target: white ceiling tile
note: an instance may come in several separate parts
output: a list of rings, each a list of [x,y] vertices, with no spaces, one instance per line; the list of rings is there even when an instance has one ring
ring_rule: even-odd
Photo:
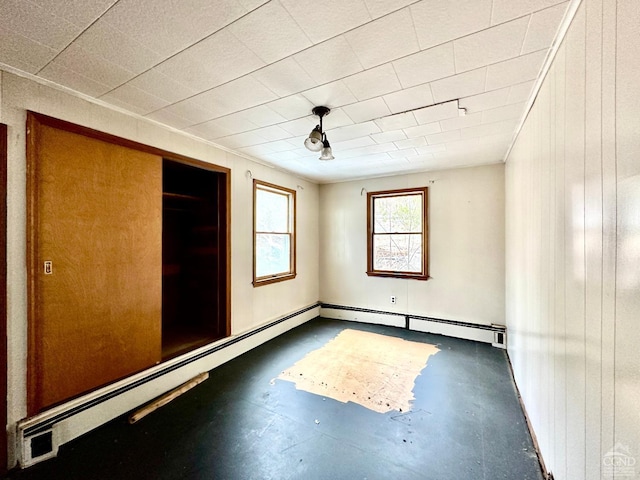
[[[363,70],[358,59],[349,45],[343,36],[338,36],[300,52],[293,57],[298,64],[319,84],[323,84],[346,77],[347,76]]]
[[[172,55],[208,36],[241,17],[247,11],[235,0],[219,0],[215,2],[208,0],[188,0],[174,1],[142,0],[120,0],[101,18],[122,32],[126,32],[134,39],[161,55]]]
[[[458,103],[455,101],[448,102],[431,106],[417,110],[414,113],[418,124],[428,124],[442,120],[459,116]]]
[[[239,132],[224,127],[218,122],[219,118],[214,120],[191,126],[184,130],[198,137],[209,139],[214,139],[231,135],[242,132],[247,127],[243,127]]]
[[[188,125],[198,124],[212,119],[214,116],[211,112],[201,106],[201,104],[197,96],[176,103],[168,106],[161,110],[160,112],[165,111],[172,115],[177,116],[189,121]]]
[[[274,0],[248,14],[229,26],[232,33],[265,62],[270,64],[302,50],[312,45],[312,43],[289,14],[278,1]]]
[[[298,93],[304,90],[317,86],[318,82],[310,75],[292,58],[288,57],[280,61],[267,66],[252,73],[252,76],[279,96],[284,97],[289,95]]]
[[[467,113],[472,113],[504,105],[508,103],[509,87],[499,89],[480,94],[462,98],[459,102],[460,106],[467,109]]]
[[[335,149],[335,151],[342,151],[350,149],[372,145],[376,144],[375,143],[371,136],[363,136],[355,139],[336,142],[331,141],[332,149]]]
[[[482,123],[492,123],[512,119],[520,119],[524,112],[525,102],[521,102],[500,107],[482,112]]]
[[[258,128],[258,125],[252,122],[246,112],[247,111],[241,111],[212,120],[192,127],[192,130],[205,130],[211,139],[240,133]]]
[[[529,18],[525,17],[458,39],[454,43],[456,72],[463,72],[511,58],[515,57],[520,54],[527,29]]]
[[[451,142],[456,140],[460,138],[460,130],[453,130],[455,131],[450,131],[436,134],[427,136],[426,138],[429,145],[434,145],[438,144]]]
[[[281,151],[283,152],[272,153],[263,155],[265,156],[263,157],[272,162],[277,163],[285,161],[295,160],[299,158],[297,154],[291,151]],[[317,152],[316,155],[320,155]]]
[[[416,149],[420,155],[437,154],[439,154],[446,151],[446,145],[444,144],[439,144],[435,145],[429,145],[421,146]]]
[[[308,116],[301,118],[284,123],[281,123],[279,126],[293,136],[303,135],[308,136],[311,131],[318,123],[318,117],[312,116]]]
[[[412,112],[407,112],[400,114],[396,114],[382,118],[377,119],[375,122],[380,128],[382,131],[386,132],[393,131],[410,127],[417,125],[417,122]]]
[[[402,130],[395,130],[393,131],[385,131],[381,133],[371,135],[371,137],[376,143],[381,144],[403,140],[407,138],[405,134]]]
[[[465,139],[468,138],[478,138],[491,135],[506,134],[513,133],[514,130],[517,123],[516,119],[503,121],[489,124],[484,124],[472,127],[461,129],[461,138]]]
[[[434,156],[429,154],[420,154],[420,155],[416,157],[412,157],[408,159],[409,163],[409,167],[414,167],[418,165],[422,165],[424,169],[424,164],[429,165],[432,163]]]
[[[562,2],[565,0],[493,0],[492,19],[492,25],[504,22],[551,6]]]
[[[492,4],[492,0],[423,0],[410,7],[414,21],[421,50],[473,33],[490,26],[490,19]]]
[[[338,108],[336,109],[332,109],[328,116],[325,116],[323,120],[323,126],[325,131],[353,124],[353,120],[346,114],[342,108]]]
[[[402,57],[417,52],[419,49],[414,26],[410,13],[408,9],[403,9],[362,26],[345,34],[346,38],[365,69],[373,67]]]
[[[245,132],[241,133],[216,139],[216,143],[218,143],[229,148],[234,148],[245,147],[263,143],[265,143],[265,139],[261,137],[261,136],[254,132]]]
[[[418,156],[418,151],[414,148],[405,148],[405,149],[389,152],[388,153],[390,157],[394,159],[407,158]]]
[[[339,154],[339,158],[344,159],[359,157],[376,154],[384,153],[397,150],[397,147],[392,143],[385,144],[379,144],[362,147],[346,150],[342,150],[334,152],[334,156]]]
[[[530,81],[511,86],[506,88],[508,91],[508,98],[506,103],[515,103],[528,100],[531,94],[535,81]]]
[[[184,85],[165,75],[156,69],[151,69],[134,78],[127,83],[173,103],[189,97],[197,93],[197,91]]]
[[[245,46],[232,34],[227,30],[222,30],[171,58],[156,67],[159,71],[181,83],[198,90],[205,90],[225,83],[255,70],[266,64]]]
[[[144,115],[151,112],[161,109],[170,103],[165,100],[161,99],[130,85],[126,84],[111,91],[99,98],[107,102],[118,104],[136,113]]]
[[[292,146],[290,142],[289,142],[285,140],[276,140],[278,141],[273,141],[267,144],[270,149],[274,152],[280,152],[294,150],[293,144]]]
[[[362,0],[351,0],[346,2],[342,0],[323,0],[321,6],[314,0],[280,0],[283,5],[312,41],[316,44],[350,30],[371,20],[368,10]]]
[[[53,62],[40,71],[38,75],[53,82],[66,86],[75,90],[92,96],[97,97],[109,91],[111,87],[102,84],[77,73],[67,69]],[[0,49],[3,43],[0,40]]]
[[[446,44],[416,53],[393,62],[393,65],[403,87],[405,88],[426,83],[455,74],[453,43],[446,43]]]
[[[275,99],[276,95],[250,76],[245,76],[232,81],[196,96],[203,108],[210,110],[216,116],[220,116],[224,115],[268,102]]]
[[[54,62],[66,69],[76,72],[94,81],[113,87],[118,86],[126,82],[135,76],[135,74],[87,51],[73,44],[62,52],[55,58]]]
[[[370,120],[381,118],[391,114],[386,104],[382,98],[378,97],[343,107],[344,112],[356,123],[364,122]]]
[[[380,129],[378,127],[373,121],[368,121],[370,122],[361,123],[343,127],[331,131],[331,142],[338,142],[355,139],[360,137],[364,137],[375,133],[379,133]]]
[[[431,87],[435,102],[442,102],[460,98],[481,93],[485,90],[485,78],[487,73],[485,68],[474,70],[436,81],[431,83]]]
[[[522,53],[528,53],[545,48],[549,47],[554,39],[569,2],[565,2],[538,12],[532,15],[522,49]]]
[[[415,0],[365,0],[366,5],[368,10],[373,18],[378,18],[382,16],[397,10],[411,4],[415,2]]]
[[[165,108],[151,113],[145,117],[156,121],[163,124],[179,129],[183,129],[187,127],[193,123],[192,121],[175,114]]]
[[[35,4],[42,8],[46,11],[77,25],[84,28],[98,18],[112,5],[118,0],[30,0]]]
[[[402,89],[395,71],[391,64],[385,64],[380,66],[354,75],[344,79],[344,82],[358,100],[364,100],[390,93]]]
[[[441,130],[440,124],[437,122],[428,124],[424,124],[404,129],[405,134],[408,138],[412,138],[421,137],[437,133],[439,133]]]
[[[248,12],[253,10],[269,2],[271,0],[239,0],[239,2],[247,11]]]
[[[276,141],[292,137],[292,135],[288,132],[276,125],[269,126],[253,131],[258,135],[268,141]]]
[[[38,42],[40,44],[59,50],[65,47],[82,31],[81,27],[51,13],[29,1],[21,0],[2,0],[0,11],[0,25],[6,30]]]
[[[267,106],[287,120],[297,119],[310,114],[314,104],[302,95],[294,95],[286,97],[268,103]]]
[[[337,81],[302,92],[302,95],[312,102],[314,106],[327,106],[332,109],[357,102],[355,97],[342,81]]]
[[[482,113],[472,113],[464,116],[460,116],[440,121],[440,124],[442,131],[459,130],[459,129],[473,126],[478,125],[482,122]]]
[[[259,127],[264,127],[287,121],[284,117],[266,105],[261,105],[247,109],[241,112],[246,118]]]
[[[8,64],[27,72],[32,73],[36,73],[50,61],[57,54],[56,50],[41,44],[33,40],[6,30],[2,24],[0,24],[0,62]]]
[[[265,155],[268,155],[274,153],[272,149],[270,144],[262,144],[258,145],[237,148],[239,149],[237,150],[248,155],[259,158]]]
[[[540,71],[542,65],[546,56],[547,51],[539,51],[499,63],[488,67],[486,82],[486,91],[497,89],[535,79]]]
[[[403,149],[421,147],[427,145],[426,139],[423,135],[422,137],[417,137],[405,140],[402,140],[394,142],[398,149],[403,150]]]
[[[161,56],[130,37],[122,33],[102,20],[98,21],[85,31],[74,41],[74,45],[81,47],[85,50],[112,63],[120,66],[136,74],[140,73],[152,67],[162,60]]]
[[[384,99],[392,113],[397,113],[404,112],[429,105],[434,103],[429,83],[406,89],[383,96]]]

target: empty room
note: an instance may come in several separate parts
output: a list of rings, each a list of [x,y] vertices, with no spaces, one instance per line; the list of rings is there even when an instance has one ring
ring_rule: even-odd
[[[0,4],[0,354],[0,477],[10,479],[429,479],[587,480],[640,478],[640,80],[640,3],[636,0],[177,0],[3,0]]]

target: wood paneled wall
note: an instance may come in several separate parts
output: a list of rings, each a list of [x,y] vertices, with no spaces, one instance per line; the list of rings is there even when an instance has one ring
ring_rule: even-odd
[[[607,460],[614,450],[637,461],[633,473],[640,476],[640,357],[637,353],[640,342],[640,211],[640,60],[640,3],[635,0],[583,0],[506,164],[506,298],[509,350],[515,376],[547,466],[558,480],[614,478],[615,471]]]

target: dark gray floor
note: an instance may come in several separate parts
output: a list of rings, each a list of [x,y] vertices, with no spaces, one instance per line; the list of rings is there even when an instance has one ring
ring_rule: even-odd
[[[58,457],[25,470],[12,472],[8,478],[15,479],[310,479],[477,479],[542,480],[538,463],[510,375],[505,352],[490,345],[387,327],[320,319],[315,319],[214,370],[207,381],[135,425],[129,425],[123,416],[62,447]],[[428,365],[417,379],[414,391],[416,399],[410,412],[380,414],[351,403],[346,404],[297,390],[291,383],[279,380],[271,384],[271,380],[310,351],[319,348],[345,328],[359,329],[437,345],[442,350],[430,358]]]

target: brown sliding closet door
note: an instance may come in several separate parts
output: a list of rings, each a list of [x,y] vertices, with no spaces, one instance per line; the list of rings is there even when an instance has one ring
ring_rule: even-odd
[[[162,256],[162,161],[161,157],[41,124],[31,115],[29,122],[29,136],[31,263],[29,382],[29,413],[33,414],[45,408],[154,365],[161,360]]]

